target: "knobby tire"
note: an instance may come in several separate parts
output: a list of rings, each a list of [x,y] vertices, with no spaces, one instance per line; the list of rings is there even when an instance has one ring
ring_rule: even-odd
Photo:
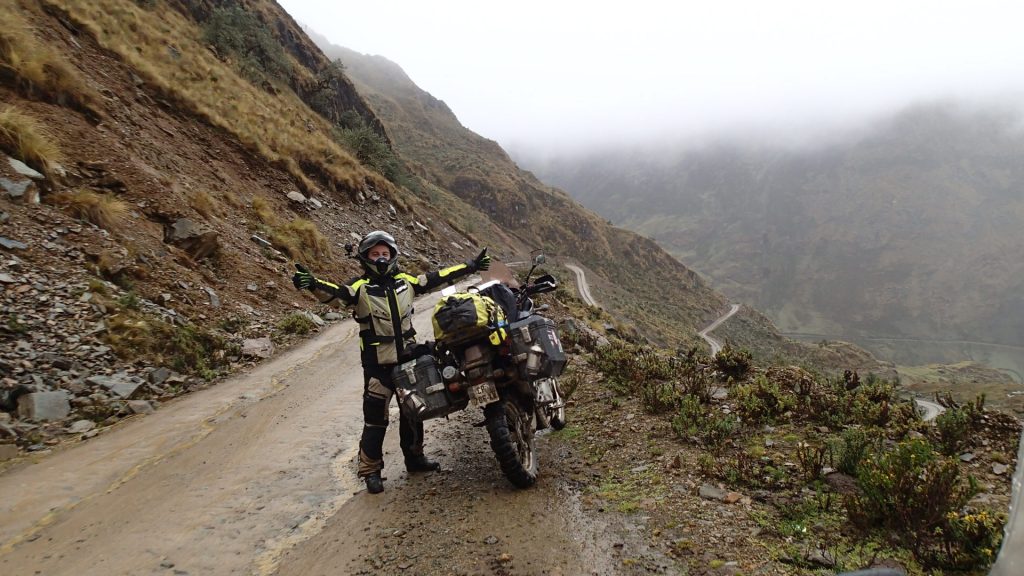
[[[491,440],[491,446],[502,471],[512,484],[519,488],[530,488],[537,480],[537,456],[533,446],[534,442],[532,438],[526,441],[529,452],[529,461],[524,465],[520,457],[520,451],[514,436],[509,429],[510,420],[518,418],[530,418],[527,414],[514,408],[510,410],[506,408],[506,401],[500,401],[485,407],[486,426]]]

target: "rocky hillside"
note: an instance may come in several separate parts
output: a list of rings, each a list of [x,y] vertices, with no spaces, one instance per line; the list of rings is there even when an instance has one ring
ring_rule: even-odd
[[[814,148],[795,150],[769,146],[713,145],[673,153],[661,148],[630,152],[620,150],[537,166],[540,173],[610,220],[650,237],[708,277],[725,292],[766,312],[785,330],[816,333],[983,341],[1020,346],[1024,339],[1024,262],[1017,256],[1024,247],[1024,236],[1018,224],[1024,216],[1024,199],[1018,191],[1024,179],[1024,139],[1018,129],[1020,118],[1012,113],[930,104],[909,109],[870,129]]]
[[[347,280],[359,270],[340,247],[373,227],[391,231],[402,242],[406,267],[415,271],[468,258],[479,248],[423,202],[360,161],[347,140],[337,136],[331,117],[354,113],[372,133],[363,140],[385,142],[380,123],[343,75],[330,73],[329,62],[275,4],[253,3],[254,13],[213,11],[211,3],[25,2],[1,0],[5,24],[0,34],[0,187],[0,378],[0,446],[42,450],[63,431],[85,432],[154,406],[265,356],[323,322],[311,299],[290,287],[291,261],[302,261],[324,276]],[[288,64],[281,71],[261,62],[243,67],[229,42],[210,45],[211,20],[226,28],[277,34],[285,42],[259,48]]]

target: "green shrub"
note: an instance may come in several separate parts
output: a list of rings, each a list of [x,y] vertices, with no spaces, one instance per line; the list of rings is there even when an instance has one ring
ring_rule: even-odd
[[[770,380],[763,375],[759,375],[752,382],[735,387],[735,395],[740,414],[745,418],[757,423],[774,421],[792,410],[796,405],[796,398],[793,393],[783,389],[778,383]]]
[[[761,465],[761,461],[745,451],[738,451],[730,457],[725,457],[715,462],[716,468],[709,473],[705,470],[705,473],[713,477],[718,477],[728,482],[732,486],[739,486],[760,487],[764,486],[763,477],[764,472]]]
[[[943,453],[947,455],[956,455],[968,442],[972,427],[972,421],[966,410],[959,408],[947,410],[935,417],[935,423],[938,434],[939,445]]]
[[[141,305],[139,298],[134,291],[128,291],[119,297],[117,302],[120,307],[135,310],[139,310]]]
[[[955,455],[964,447],[970,444],[973,433],[977,430],[983,411],[984,395],[980,395],[975,401],[964,406],[955,406],[938,415],[935,419],[935,424],[938,435],[938,442],[944,454]]]
[[[232,315],[225,318],[218,322],[218,328],[230,334],[238,334],[248,323],[247,319],[239,315]]]
[[[679,404],[682,395],[673,382],[668,382],[653,380],[648,380],[640,383],[639,390],[640,399],[643,406],[648,413],[655,414],[661,414],[674,410]]]
[[[277,327],[282,333],[289,334],[295,334],[304,335],[316,329],[316,324],[306,314],[299,312],[293,312],[278,322]]]
[[[7,315],[3,326],[9,333],[17,335],[25,334],[30,330],[29,326],[19,321],[18,315],[13,314]]]
[[[376,171],[389,180],[393,182],[397,181],[402,172],[399,159],[384,137],[367,124],[361,118],[354,126],[346,128],[336,126],[333,131],[334,140],[339,144],[352,152],[360,163]]]
[[[215,376],[213,359],[217,351],[224,349],[224,341],[219,337],[204,331],[191,324],[184,326],[176,326],[170,330],[170,338],[163,352],[172,359],[172,366],[179,371],[194,371],[205,379],[210,380]]]
[[[1005,514],[993,514],[983,510],[975,512],[952,512],[947,515],[945,525],[940,533],[943,541],[939,559],[946,565],[962,569],[987,566],[991,564],[1002,543],[1003,529],[1007,519]]]
[[[684,363],[681,366],[681,371],[676,377],[676,387],[681,393],[695,396],[705,403],[710,401],[714,387],[714,381],[711,375],[702,367],[698,365],[688,365]]]
[[[750,352],[744,349],[737,350],[726,344],[714,357],[714,364],[717,369],[725,375],[735,380],[739,380],[745,377],[751,368],[752,362],[752,357]]]
[[[832,460],[832,465],[839,471],[850,476],[856,476],[862,461],[869,454],[873,447],[877,447],[879,443],[877,437],[861,429],[850,429],[845,431],[840,439],[832,442],[829,446]]]
[[[810,482],[817,480],[821,477],[829,452],[828,445],[809,442],[800,442],[797,446],[796,454],[804,480]]]
[[[805,419],[825,424],[832,427],[850,426],[889,427],[898,430],[908,428],[921,420],[912,401],[900,398],[896,384],[879,378],[870,374],[862,383],[858,378],[830,379],[811,393],[805,402],[800,403],[801,416]]]
[[[922,554],[933,541],[934,534],[945,527],[951,514],[955,516],[957,512],[977,491],[976,483],[970,478],[963,480],[957,461],[937,454],[926,440],[914,439],[897,444],[892,451],[874,455],[858,468],[857,482],[860,492],[847,498],[846,504],[851,520],[862,528],[882,528],[907,545],[917,554]]]
[[[280,80],[288,78],[291,73],[291,64],[282,47],[272,34],[267,26],[255,15],[238,6],[215,9],[203,27],[204,40],[213,46],[222,57],[229,56],[233,57],[240,72],[254,84],[270,80]]]
[[[726,440],[732,437],[739,428],[739,422],[733,414],[710,414],[695,395],[683,394],[679,398],[677,411],[671,422],[672,429],[679,438],[685,440],[695,440],[714,449],[720,448]]]
[[[730,438],[737,432],[740,426],[739,422],[735,416],[731,414],[716,414],[707,418],[703,424],[700,436],[700,438],[704,444],[713,448],[719,448]]]
[[[155,363],[172,366],[175,370],[197,374],[208,380],[215,376],[217,367],[223,362],[227,346],[223,339],[192,324],[180,325],[170,324],[160,319],[139,312],[129,307],[125,307],[105,319],[108,329],[103,337],[117,355],[125,359],[146,358]]]
[[[598,349],[591,359],[592,366],[604,374],[606,383],[614,390],[622,394],[628,394],[636,392],[641,384],[649,380],[668,380],[671,375],[671,371],[667,361],[648,348],[617,341],[613,344]]]
[[[676,435],[682,439],[696,438],[699,434],[699,424],[705,420],[705,410],[699,399],[692,395],[683,395],[680,399],[678,411],[672,420],[671,426]]]

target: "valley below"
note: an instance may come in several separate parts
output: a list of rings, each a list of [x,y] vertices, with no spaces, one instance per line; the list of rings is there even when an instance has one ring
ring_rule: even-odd
[[[895,363],[903,386],[919,394],[949,393],[958,401],[966,401],[983,392],[986,396],[986,402],[993,406],[1024,413],[1024,347],[978,342],[876,337],[857,335],[816,334],[801,332],[788,332],[783,335],[809,343],[834,340],[850,341],[869,351],[877,357]]]

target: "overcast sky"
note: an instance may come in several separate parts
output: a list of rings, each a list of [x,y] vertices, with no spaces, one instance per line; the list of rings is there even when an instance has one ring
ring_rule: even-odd
[[[277,0],[296,19],[328,37],[334,43],[364,53],[381,55],[399,64],[420,87],[448,104],[465,126],[512,149],[554,153],[589,144],[679,135],[689,137],[744,130],[813,132],[850,124],[919,100],[1024,98],[1024,2],[968,1],[721,1],[677,2],[633,0],[619,2],[538,0],[504,1]]]

